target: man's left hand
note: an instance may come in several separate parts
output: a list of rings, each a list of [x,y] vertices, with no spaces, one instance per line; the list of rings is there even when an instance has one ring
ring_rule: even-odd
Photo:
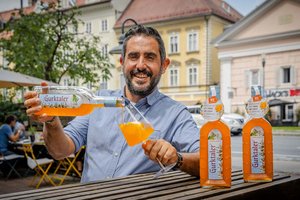
[[[177,162],[178,158],[177,154],[177,150],[168,142],[162,139],[157,139],[159,140],[147,140],[142,146],[144,150],[145,155],[146,155],[152,160],[156,162],[158,161],[156,159],[160,160],[163,165],[169,165]]]

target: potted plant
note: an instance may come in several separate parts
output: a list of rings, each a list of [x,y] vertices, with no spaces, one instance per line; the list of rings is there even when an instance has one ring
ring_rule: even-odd
[[[28,130],[29,132],[28,133],[30,134],[28,134],[30,138],[30,141],[33,142],[35,141],[35,137],[36,127],[32,126],[30,126]]]

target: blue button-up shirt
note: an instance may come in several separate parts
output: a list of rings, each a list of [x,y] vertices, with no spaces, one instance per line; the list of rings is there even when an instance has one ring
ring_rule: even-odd
[[[99,180],[107,178],[126,176],[132,174],[158,171],[160,168],[158,164],[150,160],[145,154],[140,144],[131,147],[127,145],[126,141],[118,125],[118,122],[121,116],[122,109],[111,107],[110,108],[96,109],[90,114],[82,117],[77,117],[65,127],[65,131],[71,138],[74,142],[77,152],[82,145],[86,145],[86,151],[84,163],[84,170],[82,176],[81,182],[86,182]],[[169,142],[180,152],[195,152],[199,151],[199,130],[186,107],[161,93],[156,89],[155,91],[135,104],[139,110],[153,126],[155,130],[150,137],[161,138]],[[123,91],[110,91],[104,90],[96,94],[100,96],[115,96],[119,97],[124,96]]]

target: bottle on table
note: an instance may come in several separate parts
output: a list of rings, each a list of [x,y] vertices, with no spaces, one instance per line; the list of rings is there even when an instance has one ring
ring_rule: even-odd
[[[100,96],[96,96],[88,89],[83,87],[61,86],[37,86],[33,88],[38,94],[41,101],[42,109],[38,112],[34,114],[39,115],[46,114],[49,116],[79,116],[86,115],[92,112],[95,108],[110,107],[125,107],[125,102],[122,97]]]
[[[267,182],[272,181],[273,177],[273,155],[272,132],[272,127],[268,121],[264,117],[268,110],[268,104],[266,99],[262,98],[262,90],[261,86],[251,86],[251,97],[247,103],[246,109],[248,114],[249,114],[250,118],[245,124],[242,131],[243,139],[243,174],[245,182]]]
[[[231,146],[230,129],[221,119],[224,110],[223,105],[220,99],[220,90],[218,86],[211,86],[208,100],[205,103],[202,108],[202,112],[203,116],[207,121],[200,130],[200,187],[214,187],[218,188],[223,187],[231,187]]]

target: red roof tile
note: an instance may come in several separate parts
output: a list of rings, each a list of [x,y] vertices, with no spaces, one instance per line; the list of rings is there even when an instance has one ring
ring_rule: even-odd
[[[196,16],[211,15],[216,15],[225,19],[229,21],[234,22],[238,21],[242,16],[241,14],[237,12],[234,8],[230,7],[230,14],[222,7],[222,0],[132,0],[131,2],[117,21],[114,27],[121,27],[122,23],[128,18],[132,18],[139,23],[151,23],[156,22]],[[224,2],[227,7],[229,5],[225,2]]]

